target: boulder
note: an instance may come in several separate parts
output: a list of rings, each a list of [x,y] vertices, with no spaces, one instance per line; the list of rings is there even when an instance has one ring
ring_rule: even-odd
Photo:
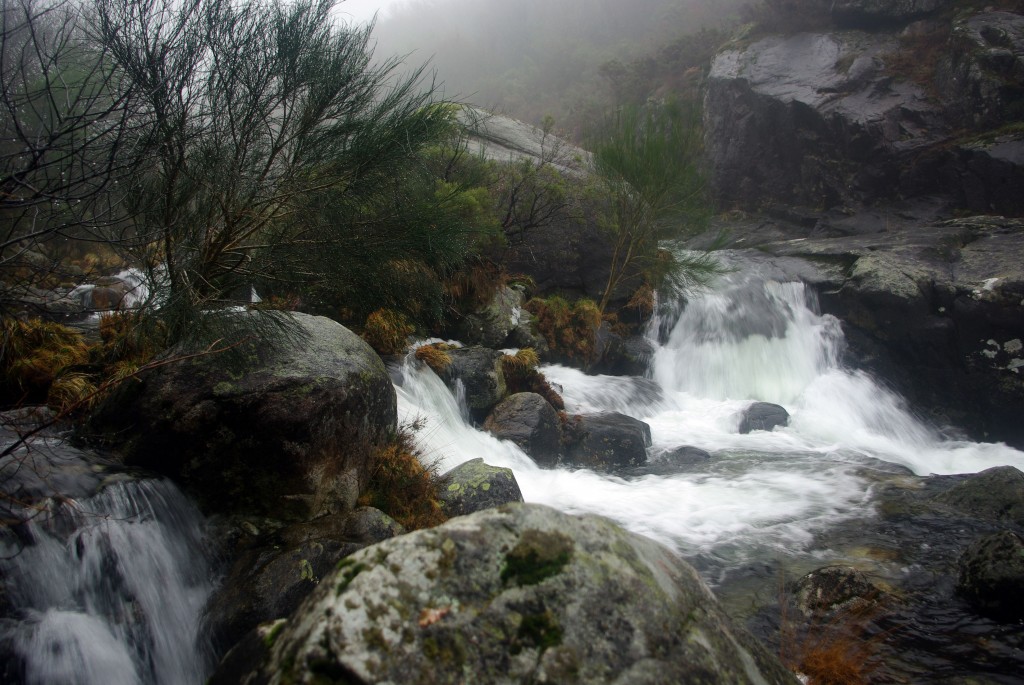
[[[967,515],[980,519],[1015,525],[1024,530],[1024,473],[1012,466],[1002,466],[988,469],[969,477],[949,490],[937,496],[935,500]]]
[[[654,355],[655,349],[651,342],[642,335],[623,336],[613,332],[607,322],[602,322],[596,337],[597,361],[589,368],[590,372],[618,375],[644,376]]]
[[[524,311],[522,307],[524,297],[522,287],[503,286],[495,294],[489,303],[477,311],[467,314],[460,323],[457,330],[457,338],[468,345],[479,345],[484,347],[499,348],[503,346],[513,330],[520,325]]]
[[[711,459],[711,454],[703,449],[691,446],[681,446],[672,449],[660,455],[659,459],[669,464],[678,465],[692,465],[706,462]]]
[[[237,363],[214,353],[169,363],[144,374],[138,383],[123,383],[91,420],[91,430],[119,447],[127,463],[158,471],[180,481],[207,512],[266,514],[279,519],[304,520],[353,508],[370,477],[372,446],[394,431],[397,420],[395,389],[381,360],[361,338],[339,324],[323,317],[294,314],[296,331],[278,341],[247,341],[235,349]],[[168,360],[192,351],[182,348],[170,351]],[[259,316],[255,311],[237,316]]]
[[[1001,620],[1015,622],[1024,619],[1024,540],[1013,532],[1003,531],[980,538],[964,552],[959,561],[958,592],[970,601],[980,613]]]
[[[491,466],[485,463],[481,457],[461,464],[442,476],[443,488],[440,493],[441,508],[448,517],[461,516],[513,502],[523,502],[523,497],[512,470],[508,468]]]
[[[573,517],[539,505],[509,505],[381,543],[351,556],[324,582],[275,636],[268,661],[254,665],[237,682],[276,682],[443,683],[592,683],[676,683],[793,684],[797,679],[743,629],[733,625],[693,569],[667,548],[596,516]]]
[[[789,415],[785,408],[775,404],[760,402],[756,402],[744,411],[738,429],[739,433],[746,434],[756,430],[770,431],[779,426],[787,426],[789,421]]]
[[[861,571],[851,567],[839,566],[829,566],[815,570],[798,580],[794,589],[795,601],[801,612],[808,616],[836,611],[859,602],[877,602],[883,594]]]
[[[446,351],[452,361],[439,376],[455,394],[459,381],[463,387],[467,405],[473,415],[481,418],[506,396],[507,392],[505,381],[500,362],[504,355],[500,351],[477,346],[453,349]]]
[[[564,462],[569,465],[603,471],[643,465],[648,461],[646,448],[652,445],[651,433],[649,425],[635,418],[616,412],[580,416],[573,429],[574,438],[564,451]]]
[[[557,463],[561,445],[561,425],[557,412],[548,401],[538,394],[525,392],[511,395],[496,406],[483,424],[483,428],[500,439],[512,441],[540,465],[546,467],[554,467]]]
[[[352,512],[326,516],[309,523],[293,524],[278,531],[249,540],[246,548],[236,555],[224,580],[208,601],[205,613],[205,623],[213,642],[223,650],[236,644],[250,631],[262,623],[289,616],[341,559],[370,544],[374,544],[404,532],[399,524],[382,512],[369,507],[362,507]]]

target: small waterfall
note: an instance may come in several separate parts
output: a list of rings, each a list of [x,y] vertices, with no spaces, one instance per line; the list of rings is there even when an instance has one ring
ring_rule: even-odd
[[[30,684],[77,683],[95,685],[150,683],[157,685],[193,685],[204,681],[212,654],[199,635],[200,613],[214,585],[200,515],[191,503],[168,481],[124,479],[106,486],[89,498],[55,502],[51,509],[18,526],[18,535],[7,528],[0,539],[0,570],[9,602],[17,609],[18,620],[5,621],[4,641],[22,667],[25,682]]]

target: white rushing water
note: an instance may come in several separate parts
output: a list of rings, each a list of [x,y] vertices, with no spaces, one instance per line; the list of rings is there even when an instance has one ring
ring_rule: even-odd
[[[666,330],[666,341],[656,347],[650,379],[590,375],[558,365],[542,368],[549,381],[561,387],[569,413],[618,411],[646,421],[652,429],[651,463],[673,448],[692,446],[711,452],[712,460],[696,465],[626,478],[579,469],[541,469],[517,447],[475,429],[465,421],[452,394],[430,370],[406,364],[398,389],[400,414],[406,421],[418,418],[425,424],[418,437],[421,448],[445,470],[475,457],[513,470],[527,501],[543,503],[571,513],[595,513],[615,519],[628,528],[667,543],[686,555],[703,554],[730,566],[764,554],[789,553],[806,548],[817,530],[870,510],[871,482],[864,469],[904,467],[919,475],[975,472],[996,465],[1011,464],[1024,468],[1024,453],[1001,445],[946,441],[910,413],[899,398],[867,375],[841,367],[842,331],[836,318],[817,313],[816,304],[801,282],[778,282],[749,271],[725,275],[713,291],[692,299],[674,322],[653,321],[652,331]],[[782,404],[791,414],[789,427],[738,434],[741,415],[754,400]]]
[[[127,480],[109,485],[87,500],[62,502],[56,512],[25,523],[21,539],[7,534],[0,542],[0,567],[9,601],[20,608],[21,620],[4,626],[5,637],[23,663],[25,682],[34,685],[61,683],[108,685],[151,683],[157,685],[184,685],[202,682],[208,670],[211,650],[199,637],[200,613],[212,589],[212,576],[201,535],[202,519],[192,504],[168,482],[148,480]]]

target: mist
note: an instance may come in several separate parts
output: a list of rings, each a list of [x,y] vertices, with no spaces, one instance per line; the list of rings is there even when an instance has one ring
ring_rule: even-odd
[[[537,124],[546,116],[553,116],[559,131],[577,140],[593,119],[618,101],[648,97],[677,67],[684,72],[690,63],[670,64],[679,57],[679,43],[700,35],[703,41],[717,48],[716,32],[735,20],[747,0],[421,0],[392,6],[379,18],[375,32],[378,58],[402,55],[411,66],[429,61],[446,98],[462,101]]]

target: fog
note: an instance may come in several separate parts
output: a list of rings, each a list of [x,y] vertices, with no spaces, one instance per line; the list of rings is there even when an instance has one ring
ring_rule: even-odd
[[[379,18],[375,33],[378,56],[405,55],[407,63],[417,65],[429,60],[442,86],[445,97],[462,100],[537,123],[546,115],[554,116],[561,131],[574,137],[596,114],[622,95],[612,92],[615,73],[623,80],[622,68],[645,60],[658,62],[667,45],[705,29],[716,29],[734,20],[740,9],[751,0],[449,0],[410,0],[405,3],[393,3]]]

